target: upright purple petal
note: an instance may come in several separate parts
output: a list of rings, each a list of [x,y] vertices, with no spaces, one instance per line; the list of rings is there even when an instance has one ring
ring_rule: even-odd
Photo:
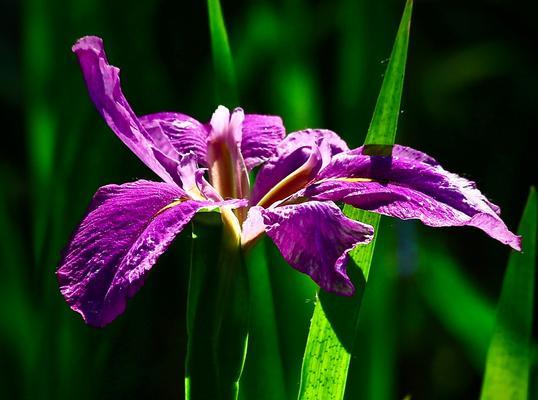
[[[291,195],[305,187],[308,183],[316,177],[322,166],[322,156],[319,150],[316,146],[299,147],[299,148],[274,162],[267,163],[260,171],[258,175],[252,192],[251,203],[261,205],[267,207]]]
[[[174,181],[172,174],[178,166],[169,169],[161,164],[156,158],[154,150],[174,160],[174,154],[169,152],[173,149],[166,143],[168,138],[158,138],[154,139],[148,134],[131,108],[123,94],[120,86],[119,69],[109,64],[107,60],[103,45],[103,40],[97,37],[89,36],[78,40],[72,50],[77,55],[88,89],[91,98],[99,112],[116,135],[151,169],[164,180],[170,183]]]
[[[213,114],[210,123],[210,132],[208,138],[208,146],[207,159],[211,184],[223,198],[248,198],[250,194],[250,188],[248,171],[241,151],[242,133],[242,126],[244,119],[244,111],[240,108],[234,109],[232,113],[224,106],[219,106]]]
[[[179,180],[181,183],[181,187],[194,199],[205,199],[216,202],[220,202],[224,200],[220,195],[207,181],[204,176],[204,175],[208,168],[199,168],[197,161],[197,157],[193,152],[189,152],[182,156],[179,163],[178,172]]]
[[[106,325],[124,311],[127,300],[135,294],[143,284],[147,274],[158,258],[168,247],[172,241],[200,208],[219,204],[206,201],[195,201],[188,199],[184,191],[175,185],[148,181],[138,181],[121,185],[110,185],[100,188],[95,195],[83,220],[76,230],[65,251],[57,273],[61,292],[72,309],[81,314],[87,323],[96,326]]]
[[[248,170],[252,170],[255,166],[259,165],[272,157],[276,152],[277,145],[284,139],[285,133],[285,129],[281,118],[277,116],[260,115],[252,114],[246,114],[242,127],[242,136],[241,151]]]
[[[291,133],[281,142],[277,145],[275,157],[273,157],[263,165],[258,174],[252,190],[252,204],[256,204],[264,196],[275,186],[289,175],[302,166],[309,158],[311,154],[315,153],[320,155],[321,163],[317,171],[327,165],[332,157],[336,154],[349,150],[345,142],[335,133],[329,130],[313,129],[309,129]]]
[[[364,244],[370,242],[373,236],[373,227],[347,218],[333,202],[324,202],[310,201],[305,203],[260,210],[263,217],[266,233],[273,241],[289,264],[296,269],[307,274],[324,290],[344,295],[353,295],[354,287],[347,275],[345,269],[349,251],[358,244]]]
[[[304,130],[298,131],[289,134],[279,145],[277,148],[277,157],[284,157],[299,147],[308,146],[317,146],[322,156],[323,166],[326,166],[334,155],[344,152],[349,151],[347,144],[334,132],[326,129],[308,129]]]
[[[201,195],[199,184],[200,180],[203,176],[204,170],[200,168],[197,163],[197,158],[194,152],[189,152],[181,156],[179,163],[178,170],[179,179],[181,182],[181,187],[188,193],[192,195],[194,192],[197,196]]]
[[[474,183],[445,170],[430,157],[417,151],[400,146],[395,146],[394,157],[367,156],[353,152],[337,155],[318,177],[316,182],[305,189],[304,195],[312,199],[321,200],[343,201],[356,207],[403,219],[418,219],[427,225],[436,227],[447,226],[473,226],[482,230],[492,237],[518,250],[520,249],[520,238],[511,232],[498,215],[499,208],[487,200]]]
[[[207,165],[207,141],[208,131],[204,125],[192,117],[180,113],[166,112],[140,116],[140,122],[154,141],[159,143],[164,142],[168,142],[180,156],[192,152],[196,154],[198,162],[203,165]]]

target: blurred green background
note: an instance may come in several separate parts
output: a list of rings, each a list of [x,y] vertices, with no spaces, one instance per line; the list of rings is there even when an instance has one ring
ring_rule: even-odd
[[[0,9],[0,107],[2,115],[2,143],[0,153],[0,399],[85,399],[182,398],[186,337],[184,320],[190,234],[182,234],[159,262],[144,287],[130,303],[126,313],[105,329],[90,328],[66,305],[59,293],[54,273],[62,249],[98,186],[154,177],[105,125],[89,100],[71,45],[80,37],[91,33],[103,37],[110,61],[121,68],[123,88],[135,112],[141,115],[159,111],[180,111],[208,121],[215,105],[206,3],[202,1],[2,0]],[[536,185],[536,156],[533,144],[538,112],[537,3],[529,0],[419,1],[415,3],[404,93],[397,142],[421,149],[441,161],[446,168],[478,182],[482,191],[503,208],[504,220],[515,230],[531,183]],[[495,309],[509,250],[475,229],[427,229],[414,223],[384,219],[361,315],[362,328],[349,378],[348,398],[399,399],[410,393],[417,399],[468,399],[478,398],[486,351],[493,327]],[[363,0],[321,1],[280,0],[274,1],[221,1],[237,71],[241,103],[246,112],[282,115],[288,131],[309,127],[325,127],[340,133],[353,147],[363,142],[403,7],[402,0]],[[269,242],[267,248],[287,398],[295,398],[306,337],[316,289],[310,280],[288,267]],[[250,392],[270,393],[271,384],[262,375],[246,386]],[[538,373],[535,355],[531,387],[538,390]]]

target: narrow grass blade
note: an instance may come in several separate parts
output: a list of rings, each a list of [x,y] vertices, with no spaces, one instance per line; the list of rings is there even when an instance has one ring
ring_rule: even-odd
[[[408,48],[410,27],[412,8],[412,0],[408,0],[401,21],[377,102],[365,142],[365,151],[369,154],[385,154],[391,147],[394,143],[400,111],[400,107]]]
[[[478,371],[483,367],[486,358],[487,346],[492,336],[495,323],[495,312],[494,305],[489,302],[485,296],[481,295],[468,279],[462,274],[461,269],[449,249],[433,240],[420,238],[419,270],[416,276],[418,290],[428,305],[448,330],[462,343]],[[472,317],[472,324],[468,321]]]
[[[212,54],[214,67],[214,79],[215,83],[216,99],[218,103],[231,107],[238,105],[238,101],[237,84],[234,66],[221,7],[219,0],[208,0],[209,26],[210,30]]]
[[[496,325],[487,357],[484,380],[481,395],[482,400],[510,399],[515,400],[525,400],[529,398],[529,387],[530,367],[532,360],[532,349],[530,343],[533,320],[534,288],[536,264],[537,204],[536,190],[532,188],[517,232],[523,237],[523,249],[522,253],[512,252],[505,275],[497,310]]]
[[[34,253],[37,259],[41,253],[45,239],[48,221],[48,210],[50,206],[50,186],[53,174],[57,122],[50,101],[50,83],[53,79],[53,56],[50,50],[54,47],[52,43],[52,33],[50,12],[45,1],[39,0],[29,0],[24,3],[23,20],[23,61],[25,81],[26,111],[26,124],[29,167],[31,175],[33,198],[33,216]]]
[[[22,385],[25,395],[29,395],[32,391],[26,387],[30,386],[31,374],[36,365],[37,342],[33,338],[41,322],[41,316],[36,313],[29,299],[25,294],[28,289],[25,281],[24,268],[29,260],[25,257],[23,236],[20,227],[13,218],[13,204],[8,199],[7,188],[13,187],[12,171],[4,173],[4,166],[0,164],[0,180],[4,183],[0,189],[0,264],[2,268],[2,279],[0,283],[0,342],[8,345],[21,365],[22,377]],[[0,397],[2,397],[2,390],[0,390]]]
[[[319,89],[316,85],[311,69],[306,66],[296,62],[291,61],[286,67],[279,70],[275,79],[275,87],[276,95],[274,99],[275,103],[275,107],[286,122],[286,127],[288,131],[292,131],[306,128],[308,126],[319,126],[321,122],[323,111],[319,104],[321,104],[319,92],[320,93]]]
[[[312,319],[303,362],[299,400],[320,399],[342,399],[345,392],[347,376],[354,340],[356,335],[359,313],[365,286],[368,278],[381,216],[346,206],[344,211],[348,217],[373,225],[376,232],[374,239],[369,245],[356,247],[350,254],[351,261],[348,266],[348,272],[355,285],[356,291],[353,297],[345,298],[320,291]],[[395,137],[397,125],[394,121],[398,118],[403,81],[412,5],[410,0],[406,4],[396,39],[392,59],[387,70],[367,137],[367,143],[379,145],[392,145]]]

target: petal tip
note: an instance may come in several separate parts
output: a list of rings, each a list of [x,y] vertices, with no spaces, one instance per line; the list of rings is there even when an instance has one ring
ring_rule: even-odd
[[[519,252],[523,251],[522,250],[522,236],[516,235],[515,235],[505,244],[507,244],[513,249]]]
[[[104,47],[103,43],[103,39],[97,36],[93,36],[89,35],[90,36],[85,36],[77,40],[72,47],[72,52],[77,53],[78,51],[91,49],[101,51]]]
[[[102,328],[109,324],[112,321],[104,321],[102,317],[98,318],[93,317],[89,314],[86,313],[80,308],[76,305],[71,305],[70,308],[81,316],[85,324],[95,328]]]
[[[62,277],[57,271],[58,280],[60,283],[60,292],[62,296],[68,305],[71,310],[72,310],[81,316],[85,324],[97,328],[102,328],[112,321],[104,321],[102,317],[98,315],[93,315],[85,311],[83,307],[70,296],[70,290],[69,286],[61,283]]]

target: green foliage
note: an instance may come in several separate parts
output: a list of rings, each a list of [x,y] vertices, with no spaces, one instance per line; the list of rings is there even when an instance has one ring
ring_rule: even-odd
[[[450,333],[464,345],[471,359],[478,370],[482,368],[486,357],[487,347],[492,335],[495,322],[495,314],[493,305],[472,283],[461,271],[461,267],[447,248],[434,240],[423,237],[420,241],[419,270],[416,277],[418,289],[428,305]]]
[[[391,229],[393,221],[385,217],[379,224],[384,234],[377,237],[376,248],[372,263],[378,266],[370,274],[360,309],[360,321],[348,373],[349,377],[346,384],[345,400],[352,400],[360,398],[365,400],[390,399],[396,398],[397,376],[398,369],[396,367],[398,343],[402,332],[397,315],[400,305],[397,301],[399,295],[398,286],[398,253],[396,229]]]
[[[193,256],[190,272],[187,307],[187,327],[188,341],[186,365],[186,379],[185,384],[186,398],[190,400],[207,399],[237,399],[239,391],[239,381],[243,367],[247,344],[249,309],[248,280],[246,268],[239,244],[232,233],[223,228],[219,214],[211,216],[215,219],[212,223],[194,223]],[[216,246],[215,251],[208,251],[208,244]],[[202,215],[198,221],[208,216]]]
[[[250,311],[249,304],[248,276],[244,258],[235,234],[220,223],[220,215],[212,214],[217,220],[211,224],[204,224],[193,232],[193,246],[189,282],[187,305],[187,331],[188,339],[186,365],[185,396],[188,400],[205,399],[237,399],[239,395],[239,382],[243,368],[247,349]],[[208,0],[209,25],[215,77],[214,82],[217,102],[231,106],[237,104],[237,87],[234,68],[226,30],[219,0]],[[211,244],[218,244],[218,251],[208,251],[207,246]]]
[[[409,34],[413,1],[408,0],[403,14],[382,85],[373,116],[365,141],[365,151],[369,154],[376,154],[390,152],[390,146],[394,145],[397,129],[398,120],[400,113],[400,108],[409,40]]]
[[[351,253],[351,259],[348,265],[348,273],[355,286],[356,293],[350,297],[339,296],[322,291],[318,291],[318,298],[312,319],[303,361],[301,387],[299,393],[299,399],[316,399],[320,398],[335,399],[342,399],[345,391],[348,370],[359,319],[360,307],[369,270],[375,244],[375,240],[368,245],[355,248]],[[350,217],[359,219],[364,222],[372,225],[376,231],[379,226],[379,216],[359,210],[353,210]]]
[[[122,86],[132,107],[138,115],[161,111],[180,111],[206,122],[214,108],[214,81],[222,81],[218,101],[231,107],[237,103],[226,81],[236,81],[231,64],[235,64],[244,111],[281,115],[289,132],[307,127],[331,128],[356,148],[372,115],[401,2],[344,0],[340,1],[223,2],[234,50],[232,63],[227,36],[218,33],[224,27],[219,2],[114,1],[95,0],[63,1],[26,0],[5,3],[1,14],[0,98],[4,136],[0,156],[0,399],[181,398],[186,345],[185,304],[191,241],[188,228],[162,256],[140,293],[130,301],[125,314],[101,331],[86,326],[60,296],[54,273],[61,251],[98,186],[140,179],[158,179],[117,140],[90,103],[71,45],[79,37],[93,33],[104,38],[110,61],[121,67]],[[442,9],[421,2],[412,61],[407,68],[410,85],[405,106],[407,112],[387,125],[399,122],[399,141],[428,152],[455,171],[469,174],[484,192],[503,207],[503,216],[510,226],[536,166],[532,146],[537,84],[532,40],[528,40],[535,24],[530,0],[515,8],[500,1],[484,15],[485,0]],[[482,368],[495,322],[493,302],[488,296],[500,281],[499,266],[508,250],[469,230],[440,230],[416,237],[398,236],[398,247],[388,243],[395,226],[416,228],[412,222],[401,224],[383,219],[366,291],[360,308],[359,340],[353,345],[345,399],[402,398],[410,392],[413,398],[468,398],[478,387],[476,370]],[[290,268],[270,241],[266,241],[266,259],[258,247],[248,260],[250,285],[257,288],[251,302],[250,349],[240,383],[240,397],[247,400],[256,392],[276,398],[296,398],[308,328],[314,307],[315,284],[306,276]],[[403,240],[417,252],[404,262],[420,264],[392,277],[384,268],[401,261]],[[357,301],[336,318],[337,332],[353,329]],[[529,398],[536,398],[538,354],[534,341],[534,358]],[[224,67],[212,63],[209,40],[222,42],[223,56],[212,57]],[[213,9],[216,37],[208,37],[208,5]],[[365,274],[352,264],[356,279],[359,283]],[[503,26],[492,35],[482,34],[492,26]],[[506,141],[506,132],[518,132],[517,139]]]
[[[25,13],[24,48],[24,59],[26,95],[28,99],[27,110],[28,156],[34,192],[34,197],[40,196],[40,201],[33,202],[33,217],[34,253],[38,258],[43,249],[48,221],[48,215],[46,211],[50,206],[50,193],[45,189],[51,186],[53,176],[55,143],[56,139],[57,123],[51,104],[47,97],[51,79],[53,75],[53,60],[50,51],[45,50],[53,47],[50,24],[52,23],[50,12],[47,8],[46,2],[41,0],[29,0]]]
[[[269,273],[265,240],[260,240],[256,245],[246,256],[246,261],[248,270],[249,282],[251,288],[249,300],[250,308],[250,322],[248,351],[243,374],[240,384],[240,399],[276,400],[285,399],[286,395],[278,334],[276,325],[272,289]]]
[[[348,370],[356,335],[361,303],[369,273],[381,216],[346,206],[343,210],[348,217],[373,225],[376,233],[374,239],[370,244],[353,249],[350,253],[351,262],[348,266],[348,272],[355,286],[356,291],[353,297],[345,298],[320,291],[312,319],[303,362],[299,399],[306,400],[326,398],[331,399],[342,399],[345,393]],[[387,69],[376,107],[366,139],[366,144],[385,145],[393,145],[395,136],[404,76],[412,6],[412,1],[407,1],[395,42],[390,63]]]
[[[237,87],[237,83],[233,61],[221,7],[219,0],[207,0],[212,54],[213,58],[215,90],[218,104],[222,104],[230,107],[238,106]]]
[[[530,399],[529,388],[530,367],[532,360],[532,350],[530,341],[533,322],[534,288],[536,269],[536,250],[538,207],[536,190],[532,188],[517,232],[522,236],[522,252],[512,252],[505,275],[497,310],[496,323],[493,336],[488,352],[484,380],[480,399],[487,400],[505,399],[520,400]]]

